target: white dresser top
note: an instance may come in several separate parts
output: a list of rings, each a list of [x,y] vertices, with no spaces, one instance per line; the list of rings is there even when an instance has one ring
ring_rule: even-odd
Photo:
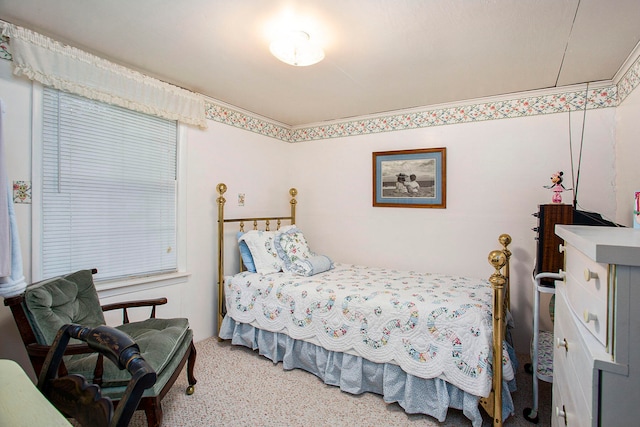
[[[577,249],[595,261],[600,263],[635,266],[640,266],[640,229],[617,227],[585,226],[577,225],[558,225],[555,226],[555,233],[569,244]]]

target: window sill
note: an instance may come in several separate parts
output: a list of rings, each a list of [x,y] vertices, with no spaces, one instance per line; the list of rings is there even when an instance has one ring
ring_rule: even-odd
[[[96,288],[100,297],[108,297],[152,289],[184,283],[186,283],[191,274],[187,272],[177,272],[173,273],[119,280],[96,282]]]

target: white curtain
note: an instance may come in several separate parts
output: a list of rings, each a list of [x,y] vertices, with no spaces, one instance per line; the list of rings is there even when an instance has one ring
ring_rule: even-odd
[[[14,75],[24,75],[45,85],[85,97],[160,117],[206,128],[204,97],[197,94],[147,76],[72,47],[64,45],[47,37],[24,28],[0,21],[3,35],[8,37],[14,65]]]
[[[26,287],[25,278],[23,274],[23,267],[20,243],[12,196],[6,173],[5,163],[3,129],[4,111],[5,107],[3,102],[0,98],[0,185],[4,191],[0,191],[0,261],[0,292],[0,296],[5,297],[15,296],[23,292]]]
[[[9,276],[11,272],[11,242],[10,226],[8,205],[9,195],[8,181],[5,166],[3,131],[4,103],[0,98],[0,278]]]

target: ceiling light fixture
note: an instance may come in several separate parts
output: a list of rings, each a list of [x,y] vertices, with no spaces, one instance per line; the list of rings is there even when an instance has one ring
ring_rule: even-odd
[[[270,52],[278,59],[288,64],[296,66],[308,66],[320,62],[325,56],[323,49],[311,41],[309,34],[303,31],[292,31],[273,41],[270,45]]]

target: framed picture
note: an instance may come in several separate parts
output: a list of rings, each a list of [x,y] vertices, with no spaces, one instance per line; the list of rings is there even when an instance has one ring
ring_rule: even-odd
[[[380,207],[446,208],[446,148],[435,148],[431,149],[423,149],[377,152],[373,152],[373,207]]]

